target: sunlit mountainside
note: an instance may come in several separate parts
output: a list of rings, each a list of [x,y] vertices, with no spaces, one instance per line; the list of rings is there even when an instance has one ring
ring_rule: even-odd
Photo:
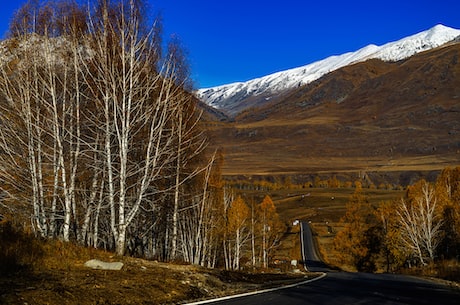
[[[225,174],[299,174],[313,172],[339,172],[368,171],[394,173],[389,179],[398,181],[400,172],[417,171],[435,171],[447,166],[457,165],[460,158],[460,43],[455,38],[460,32],[439,25],[427,31],[383,46],[377,51],[363,52],[377,47],[368,47],[357,52],[361,56],[345,55],[324,60],[340,62],[333,71],[307,80],[307,73],[300,78],[301,72],[319,64],[315,63],[306,67],[290,70],[298,85],[277,91],[270,86],[262,87],[255,84],[285,84],[288,71],[240,84],[235,84],[207,90],[221,90],[239,86],[245,89],[228,97],[223,95],[212,101],[233,117],[229,122],[222,122],[212,129],[214,144],[224,148],[226,159]]]
[[[211,88],[205,88],[197,91],[198,97],[206,103],[213,107],[226,111],[229,115],[234,115],[245,109],[269,102],[272,98],[281,94],[288,90],[291,90],[312,82],[318,79],[324,75],[345,66],[370,59],[380,59],[387,62],[392,62],[402,60],[420,52],[432,49],[451,41],[460,35],[460,30],[454,29],[441,25],[437,25],[432,28],[423,32],[410,36],[394,42],[390,42],[381,46],[369,45],[356,51],[334,56],[300,67],[280,72],[245,82],[234,83]]]

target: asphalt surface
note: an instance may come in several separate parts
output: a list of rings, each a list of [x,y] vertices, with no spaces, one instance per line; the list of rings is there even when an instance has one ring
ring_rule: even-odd
[[[429,280],[408,276],[388,274],[347,273],[330,270],[321,260],[316,249],[310,228],[307,223],[302,223],[301,238],[303,248],[303,257],[309,271],[327,273],[325,278],[309,283],[290,288],[244,297],[240,297],[222,301],[214,302],[207,304],[233,304],[248,305],[255,304],[274,305],[319,304],[337,305],[350,304],[408,304],[421,305],[425,304],[436,305],[460,304],[460,290]]]
[[[300,237],[301,241],[303,263],[305,267],[306,271],[313,272],[331,272],[330,268],[325,264],[321,261],[320,255],[316,246],[310,226],[306,222],[301,222],[301,233]]]

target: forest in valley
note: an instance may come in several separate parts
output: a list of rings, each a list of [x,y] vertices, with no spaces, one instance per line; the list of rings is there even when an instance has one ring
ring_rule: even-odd
[[[340,222],[343,227],[334,237],[334,245],[339,263],[352,266],[359,271],[374,272],[378,269],[388,272],[393,272],[414,267],[421,268],[436,268],[436,264],[450,261],[452,266],[457,265],[460,253],[460,167],[446,168],[440,172],[435,182],[428,182],[423,179],[406,188],[404,197],[394,200],[371,204],[368,199],[363,193],[361,183],[356,183],[355,191],[347,203],[345,215],[341,218]]]

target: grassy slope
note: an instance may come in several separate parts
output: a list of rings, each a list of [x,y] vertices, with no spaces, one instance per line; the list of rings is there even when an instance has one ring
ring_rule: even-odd
[[[460,55],[460,43],[416,55],[405,61],[390,63],[373,60],[349,66],[329,74],[314,83],[295,89],[276,99],[266,106],[249,110],[235,118],[233,122],[221,122],[209,127],[215,146],[223,148],[225,154],[224,175],[292,174],[328,172],[377,171],[381,172],[410,171],[430,171],[458,165],[460,153],[459,105],[460,91],[460,65],[457,60]]]
[[[280,273],[256,273],[230,272],[218,269],[207,269],[192,265],[169,264],[128,257],[115,257],[112,253],[55,241],[39,241],[30,236],[21,233],[13,238],[2,236],[0,254],[13,254],[14,258],[9,265],[5,266],[5,258],[12,256],[5,255],[0,263],[0,304],[106,304],[175,304],[193,300],[206,299],[277,286],[303,280],[306,274]],[[92,270],[84,267],[84,262],[94,258],[106,261],[122,261],[124,265],[121,271]]]

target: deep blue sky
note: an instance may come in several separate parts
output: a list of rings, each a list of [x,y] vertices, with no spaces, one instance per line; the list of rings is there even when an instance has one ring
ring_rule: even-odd
[[[325,0],[321,1],[295,0],[149,0],[153,12],[161,11],[163,17],[166,39],[173,33],[179,37],[188,51],[193,77],[198,88],[207,87],[238,81],[243,81],[262,76],[275,72],[304,65],[331,56],[353,51],[372,43],[379,45],[405,37],[428,29],[440,23],[460,30],[460,0],[423,0],[349,1]],[[11,15],[24,1],[14,1],[2,0],[0,15],[0,33],[5,33]]]

